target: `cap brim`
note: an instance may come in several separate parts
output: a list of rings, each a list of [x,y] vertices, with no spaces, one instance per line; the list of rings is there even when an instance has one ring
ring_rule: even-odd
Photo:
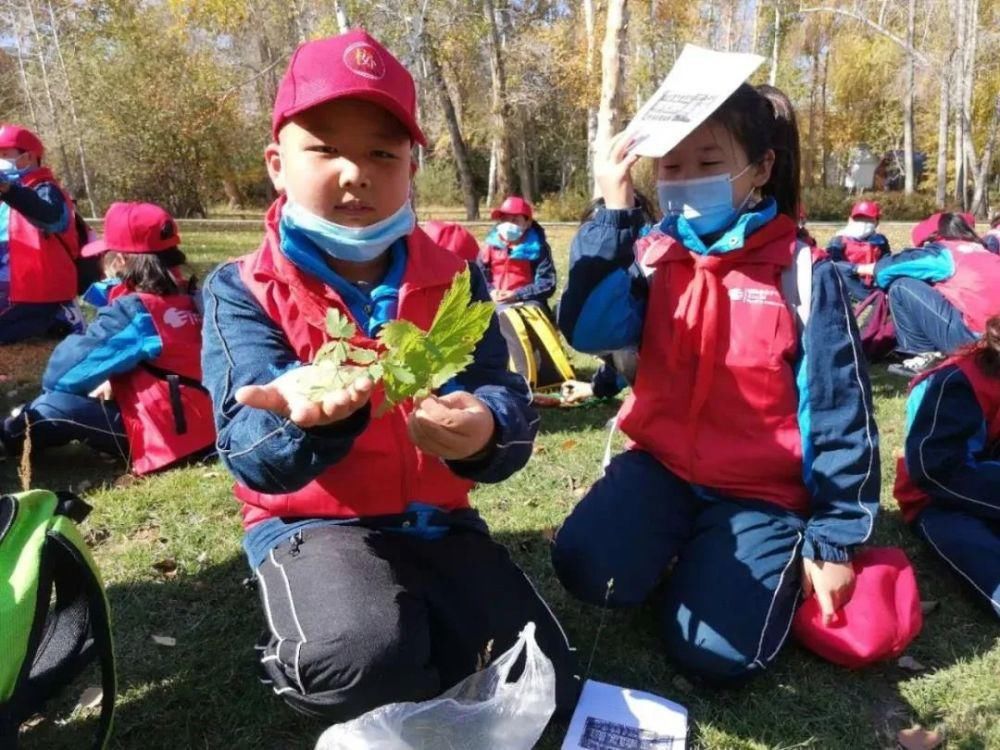
[[[111,249],[106,242],[103,238],[84,245],[80,252],[81,257],[87,258],[97,256],[103,254]]]
[[[427,146],[426,137],[414,118],[392,97],[380,91],[364,88],[358,89],[349,89],[332,94],[317,97],[313,100],[302,104],[285,112],[276,130],[280,130],[287,121],[297,115],[307,110],[328,102],[346,98],[353,98],[368,101],[381,107],[386,110],[398,120],[410,134],[411,139],[422,146]],[[276,140],[278,132],[273,133]]]

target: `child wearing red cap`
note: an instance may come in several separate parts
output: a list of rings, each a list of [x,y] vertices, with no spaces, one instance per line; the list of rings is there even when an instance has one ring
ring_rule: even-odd
[[[538,423],[524,381],[506,371],[508,355],[495,320],[474,353],[474,362],[433,396],[378,413],[383,388],[363,378],[317,403],[306,399],[295,382],[327,339],[326,312],[334,307],[358,325],[355,345],[370,347],[384,323],[403,318],[427,330],[452,279],[470,265],[434,243],[417,227],[409,198],[413,173],[412,144],[426,142],[416,120],[416,93],[411,75],[382,45],[361,30],[300,45],[292,57],[275,99],[271,142],[264,151],[271,180],[282,195],[267,212],[265,238],[257,251],[218,268],[206,282],[203,370],[215,404],[220,458],[234,476],[245,527],[244,547],[258,584],[268,627],[258,649],[261,668],[275,692],[302,713],[341,722],[388,702],[428,700],[475,671],[487,647],[494,655],[510,647],[527,621],[534,621],[539,644],[557,668],[557,706],[568,711],[576,697],[570,647],[548,607],[468,503],[473,482],[500,482],[527,463]],[[487,285],[478,270],[472,273],[473,298],[489,300]]]
[[[899,459],[895,491],[904,519],[968,586],[978,599],[1000,617],[1000,425],[1000,314],[986,321],[984,338],[913,382],[907,406],[907,429],[904,458]]]
[[[864,300],[871,292],[873,287],[871,274],[858,274],[858,267],[870,265],[891,254],[891,250],[888,239],[878,231],[881,214],[880,206],[877,201],[863,200],[853,205],[847,225],[832,238],[827,247],[827,252],[841,273],[852,299],[856,302]]]
[[[215,441],[211,402],[200,381],[201,320],[193,294],[195,285],[180,273],[185,260],[176,223],[164,209],[149,203],[114,203],[105,216],[104,238],[84,246],[83,257],[104,256],[104,267],[121,280],[85,334],[72,334],[54,349],[42,379],[43,393],[0,424],[0,444],[7,453],[19,453],[30,430],[31,451],[37,451],[78,440],[97,450],[124,458],[138,475],[164,468],[183,458],[209,450]]]
[[[548,309],[547,301],[555,292],[557,281],[551,250],[541,225],[533,219],[533,206],[521,196],[508,196],[491,214],[491,218],[499,223],[489,232],[480,256],[480,264],[489,285],[491,298],[499,304],[530,303]]]
[[[75,262],[79,255],[80,245],[72,199],[58,183],[49,169],[41,166],[44,148],[40,139],[28,129],[5,123],[0,125],[0,346],[40,336],[62,337],[69,333],[83,331],[84,321],[73,300],[77,292],[77,271]]]
[[[1000,310],[1000,257],[988,252],[974,230],[975,220],[970,214],[936,213],[918,224],[911,232],[912,247],[867,266],[859,267],[859,273],[874,273],[874,283],[887,293],[900,351],[914,355],[892,371],[911,377],[941,358],[977,340],[985,330],[986,321]]]

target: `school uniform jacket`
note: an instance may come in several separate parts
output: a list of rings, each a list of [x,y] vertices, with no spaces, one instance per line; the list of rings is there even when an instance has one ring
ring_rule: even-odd
[[[803,548],[805,557],[837,561],[849,559],[850,548],[869,539],[878,505],[880,479],[878,441],[868,377],[856,327],[842,279],[828,259],[813,260],[809,249],[797,243],[795,223],[777,214],[773,199],[746,214],[708,249],[681,217],[667,217],[642,261],[653,270],[647,279],[627,273],[642,222],[638,211],[601,210],[579,230],[572,243],[568,285],[560,303],[558,322],[573,348],[596,354],[638,344],[640,364],[634,390],[619,414],[619,425],[632,441],[630,447],[649,452],[685,481],[723,496],[767,501],[809,517]]]
[[[377,419],[372,414],[384,397],[377,385],[371,404],[339,423],[305,430],[273,413],[236,404],[234,393],[242,385],[268,383],[282,373],[311,361],[326,339],[325,316],[331,306],[358,323],[357,315],[335,290],[292,263],[281,249],[280,200],[267,212],[265,240],[256,252],[220,267],[205,283],[206,318],[203,369],[215,405],[219,456],[238,481],[234,493],[242,503],[246,528],[269,518],[360,518],[401,513],[417,502],[449,511],[468,507],[468,492],[474,482],[499,482],[527,463],[538,421],[522,378],[507,372],[508,353],[495,318],[474,353],[474,362],[442,390],[467,390],[486,404],[495,418],[495,438],[486,455],[474,461],[445,461],[421,451],[408,438],[406,424],[413,403],[399,405]],[[445,291],[467,263],[433,243],[419,227],[405,239],[406,263],[399,289],[398,316],[427,330]],[[473,272],[473,299],[488,300],[489,295],[481,273]],[[365,325],[360,325],[356,346],[375,347]]]
[[[1000,377],[984,374],[973,357],[966,355],[952,359],[914,381],[907,404],[907,427],[904,457],[899,459],[894,493],[906,521],[911,523],[928,504],[939,503],[991,521],[1000,521]]]
[[[549,245],[542,227],[534,221],[517,244],[509,246],[500,238],[495,227],[490,232],[480,256],[479,262],[490,288],[515,293],[512,302],[527,302],[531,301],[543,303],[554,294],[556,287],[556,273]]]

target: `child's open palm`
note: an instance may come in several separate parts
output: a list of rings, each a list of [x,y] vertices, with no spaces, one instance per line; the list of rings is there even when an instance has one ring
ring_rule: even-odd
[[[301,384],[304,370],[314,365],[305,365],[284,373],[266,385],[252,385],[239,388],[235,395],[237,402],[250,407],[268,410],[287,418],[302,429],[327,425],[346,419],[368,403],[373,389],[373,381],[363,376],[346,388],[334,390],[326,394],[321,401],[311,401],[303,391]]]
[[[457,460],[468,459],[484,451],[492,439],[495,427],[493,414],[484,403],[471,394],[463,391],[457,391],[443,396],[430,396],[418,402],[408,420],[408,430],[412,442],[423,451],[447,460]]]

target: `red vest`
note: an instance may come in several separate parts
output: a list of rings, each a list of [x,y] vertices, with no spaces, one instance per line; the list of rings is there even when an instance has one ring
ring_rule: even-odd
[[[41,231],[16,210],[9,209],[9,246],[11,279],[10,298],[12,303],[36,303],[65,302],[73,299],[77,292],[77,271],[75,262],[79,255],[79,240],[73,217],[74,205],[69,195],[59,186],[70,214],[70,218],[67,229],[59,235]],[[50,170],[46,168],[38,168],[21,178],[21,186],[33,188],[43,183],[54,183],[58,186]]]
[[[767,500],[798,512],[808,513],[809,496],[803,480],[802,442],[798,421],[798,395],[793,368],[799,346],[795,319],[782,294],[781,274],[792,262],[797,241],[795,223],[781,215],[749,237],[745,248],[720,256],[699,256],[665,235],[648,250],[643,261],[654,268],[641,349],[642,362],[633,391],[623,406],[619,423],[635,447],[646,450],[684,480],[714,488],[729,496]]]
[[[500,248],[487,243],[482,251],[484,262],[491,270],[492,288],[501,291],[516,291],[534,282],[534,274],[530,260],[511,258],[510,248]]]
[[[355,441],[349,454],[300,490],[285,494],[265,494],[237,484],[234,493],[243,503],[244,526],[248,527],[273,516],[351,518],[402,513],[411,502],[421,502],[450,510],[468,507],[468,493],[473,483],[455,476],[443,461],[416,448],[407,434],[407,420],[413,405],[409,401],[372,420],[366,429]],[[258,251],[239,260],[242,281],[271,319],[282,328],[288,341],[302,362],[310,362],[327,338],[324,325],[328,308],[334,307],[353,320],[350,309],[333,290],[314,277],[298,270],[279,250],[277,227],[281,201],[273,204],[266,218],[266,237]],[[456,274],[466,267],[465,261],[434,244],[419,227],[407,239],[408,256],[400,291],[398,316],[426,330],[430,327],[440,302]],[[359,333],[353,344],[375,349],[377,342]],[[373,415],[384,398],[380,385],[372,397]]]
[[[991,253],[980,243],[950,240],[941,240],[935,243],[948,248],[954,261],[955,271],[951,278],[935,284],[934,288],[962,313],[965,324],[975,333],[985,332],[987,319],[1000,312],[1000,257]]]
[[[863,265],[875,263],[883,256],[883,247],[868,241],[842,236],[844,257],[847,262],[857,265]],[[866,274],[861,276],[864,282],[870,284],[872,279],[872,275]]]
[[[1000,378],[988,376],[976,365],[974,355],[966,355],[947,360],[938,367],[916,378],[911,385],[911,389],[935,372],[950,365],[956,365],[970,382],[984,416],[988,431],[987,444],[992,445],[1000,441]],[[931,502],[931,498],[911,480],[904,457],[900,457],[897,462],[897,472],[894,487],[894,494],[906,522],[912,522],[922,509]]]
[[[134,474],[142,475],[164,467],[182,458],[211,446],[215,440],[212,403],[207,392],[197,386],[201,381],[201,320],[192,297],[186,294],[167,296],[137,293],[151,317],[162,342],[162,353],[155,359],[111,380],[115,400],[121,410],[128,437]]]

